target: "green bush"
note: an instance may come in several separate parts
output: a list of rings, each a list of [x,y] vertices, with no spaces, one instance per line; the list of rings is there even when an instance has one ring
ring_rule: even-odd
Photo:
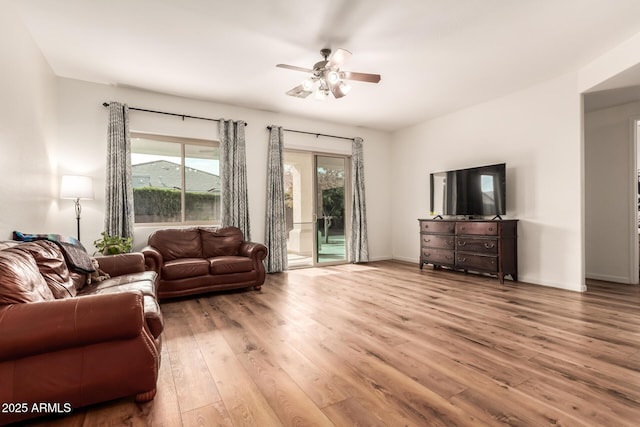
[[[154,218],[153,222],[158,221],[165,222],[180,221],[181,217],[181,191],[174,189],[163,189],[152,187],[134,188],[134,210],[137,218]],[[220,196],[207,193],[185,192],[185,199],[187,220],[214,220],[219,218],[219,202]]]
[[[136,215],[157,215],[165,217],[169,217],[180,216],[181,212],[181,191],[172,189],[162,189],[150,187],[138,188],[134,190],[134,205]]]

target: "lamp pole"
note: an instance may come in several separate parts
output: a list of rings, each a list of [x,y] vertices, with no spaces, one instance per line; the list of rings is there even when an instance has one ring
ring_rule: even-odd
[[[81,212],[81,208],[80,199],[76,198],[74,202],[75,206],[75,211],[77,223],[77,240],[80,241],[80,226]]]
[[[61,183],[60,198],[73,200],[74,202],[77,226],[77,238],[80,242],[80,229],[81,209],[80,199],[90,200],[94,199],[93,184],[90,177],[74,175],[63,175]]]

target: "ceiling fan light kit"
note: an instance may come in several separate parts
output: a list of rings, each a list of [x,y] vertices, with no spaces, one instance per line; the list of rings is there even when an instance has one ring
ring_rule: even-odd
[[[307,79],[302,82],[302,86],[305,92],[306,91],[312,91],[313,89],[314,83],[311,79]]]
[[[327,99],[329,94],[328,90],[318,88],[318,89],[314,91],[314,95],[315,99],[320,100],[318,101],[323,101]]]
[[[340,92],[342,95],[343,96],[349,93],[352,87],[352,86],[347,83],[343,82],[340,82],[338,85],[336,90],[340,91]]]
[[[364,73],[345,71],[341,71],[340,66],[351,56],[351,52],[344,49],[339,49],[331,55],[331,49],[322,49],[320,52],[325,59],[314,64],[313,69],[309,69],[285,64],[276,64],[277,67],[310,73],[310,77],[306,79],[299,85],[286,92],[287,95],[296,97],[305,98],[313,93],[316,99],[326,100],[331,92],[335,98],[342,98],[351,90],[351,86],[343,80],[352,80],[373,83],[377,83],[381,80],[381,75],[375,74]]]

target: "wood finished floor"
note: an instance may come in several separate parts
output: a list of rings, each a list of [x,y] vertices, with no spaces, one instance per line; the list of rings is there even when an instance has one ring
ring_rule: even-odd
[[[157,396],[152,403],[138,405],[126,398],[80,410],[68,417],[29,423],[35,425],[85,426],[104,425],[202,426],[465,426],[469,425],[560,426],[640,426],[640,287],[590,282],[587,294],[511,282],[500,285],[496,279],[430,269],[419,270],[415,264],[388,261],[294,271],[269,276],[261,292],[245,291],[214,294],[164,303],[162,307],[167,322]]]

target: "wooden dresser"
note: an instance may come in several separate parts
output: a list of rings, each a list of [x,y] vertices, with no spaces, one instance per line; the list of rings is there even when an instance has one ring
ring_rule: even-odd
[[[447,267],[452,269],[497,275],[501,283],[504,283],[504,276],[509,275],[515,282],[517,278],[517,220],[447,220],[419,219],[420,229],[420,269],[425,264],[432,264],[434,268]]]

